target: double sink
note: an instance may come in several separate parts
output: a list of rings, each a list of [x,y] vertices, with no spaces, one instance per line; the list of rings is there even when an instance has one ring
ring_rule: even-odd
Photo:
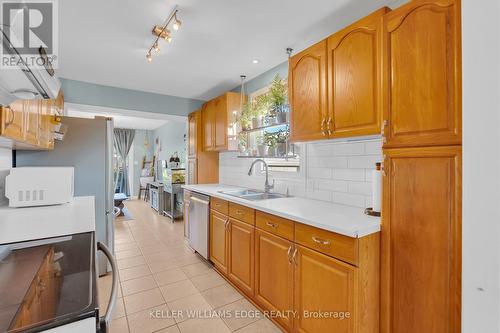
[[[257,190],[253,190],[247,189],[246,190],[228,191],[220,191],[220,193],[227,195],[233,196],[239,198],[245,199],[251,201],[255,201],[280,198],[290,197],[288,196],[283,194],[277,193],[271,193]]]

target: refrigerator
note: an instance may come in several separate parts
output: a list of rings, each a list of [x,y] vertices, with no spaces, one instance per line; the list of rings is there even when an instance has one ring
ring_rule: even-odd
[[[68,127],[63,141],[56,141],[54,149],[49,151],[15,151],[15,167],[28,166],[73,166],[75,171],[74,178],[74,196],[95,196],[96,240],[105,243],[114,254],[114,235],[113,212],[114,200],[113,157],[113,122],[111,118],[99,117],[92,119],[64,117],[62,123]],[[109,270],[106,258],[99,252],[97,262],[99,275],[105,275]]]

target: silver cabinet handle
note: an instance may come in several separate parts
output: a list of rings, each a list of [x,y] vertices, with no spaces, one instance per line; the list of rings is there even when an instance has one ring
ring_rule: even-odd
[[[328,135],[331,135],[332,133],[331,125],[332,123],[332,117],[330,116],[327,121],[327,131]]]
[[[298,265],[297,261],[296,260],[296,256],[298,252],[298,250],[299,249],[295,248],[295,252],[294,250],[292,257],[292,261],[296,264],[294,265]]]
[[[327,119],[325,118],[324,117],[321,123],[321,129],[323,136],[326,136],[327,135],[326,128]]]
[[[266,225],[273,228],[277,228],[278,226],[279,225],[274,223],[268,222],[266,222]]]
[[[7,126],[11,126],[9,125],[13,124],[15,116],[14,112],[11,107],[7,106],[6,108],[5,106],[5,110],[9,112],[10,114],[9,122],[8,120],[5,124]]]
[[[291,254],[292,250],[292,246],[290,246],[287,252],[287,253],[289,264],[292,264],[292,259]]]
[[[207,201],[203,200],[196,197],[190,197],[190,201],[195,201],[201,203],[205,205],[207,205],[210,203]]]
[[[111,293],[107,309],[104,316],[99,319],[100,329],[102,333],[107,333],[109,330],[109,324],[111,320],[111,315],[116,303],[118,289],[118,272],[116,262],[114,257],[106,245],[100,242],[97,242],[97,249],[103,252],[109,261],[112,269],[112,286]]]
[[[230,224],[229,219],[228,217],[225,222],[225,229],[229,231],[228,226],[229,228],[229,222]]]
[[[323,245],[330,245],[331,243],[331,241],[327,240],[325,240],[318,238],[314,236],[312,236],[312,240],[317,243]]]

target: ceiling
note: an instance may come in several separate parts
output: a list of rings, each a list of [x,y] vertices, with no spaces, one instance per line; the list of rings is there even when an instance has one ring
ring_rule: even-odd
[[[155,0],[148,1],[126,0],[65,0],[59,2],[59,77],[100,84],[182,97],[207,100],[237,86],[240,82],[239,75],[246,74],[250,79],[287,60],[285,48],[290,46],[297,52],[318,41],[357,19],[384,5],[394,6],[405,1],[401,0],[190,0],[165,1]],[[148,64],[145,57],[147,50],[153,42],[152,25],[162,24],[176,3],[179,7],[179,19],[184,23],[179,31],[175,32],[171,44],[161,41],[161,53],[153,55],[153,62]],[[259,59],[259,64],[253,64],[252,59]]]
[[[65,103],[65,116],[81,118],[93,118],[97,116],[113,118],[114,126],[116,128],[121,128],[147,130],[154,130],[164,125],[169,122],[179,122],[180,126],[185,126],[186,117],[174,116],[166,114],[153,113],[131,110],[119,109],[104,107],[85,105],[70,103]]]

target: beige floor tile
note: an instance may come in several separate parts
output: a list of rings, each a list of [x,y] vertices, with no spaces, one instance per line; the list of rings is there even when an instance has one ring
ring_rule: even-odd
[[[123,282],[128,280],[145,276],[150,275],[152,274],[147,265],[140,265],[142,266],[137,266],[125,269],[119,271],[120,280]]]
[[[102,300],[100,299],[108,299],[111,293],[112,283],[112,274],[108,274],[103,276],[99,277],[98,282],[98,293],[100,301]],[[122,291],[120,287],[118,285],[117,296],[118,297],[122,297]]]
[[[126,314],[124,305],[123,298],[118,298],[113,311],[112,318],[115,319],[121,318],[125,316]],[[107,308],[107,306],[103,308]]]
[[[170,302],[187,296],[199,293],[199,292],[195,287],[190,280],[184,280],[182,281],[176,282],[160,287],[160,289],[166,302]]]
[[[157,273],[154,274],[154,277],[157,282],[159,286],[162,286],[176,282],[188,279],[187,275],[180,269],[178,268],[174,268],[176,269],[173,269]]]
[[[201,318],[197,319],[192,319],[182,322],[178,324],[181,333],[218,333],[231,332],[230,330],[224,323],[220,318]]]
[[[118,319],[110,321],[110,333],[128,333],[129,331],[128,327],[127,318],[125,317],[123,317]]]
[[[175,326],[171,326],[167,328],[161,330],[155,333],[180,333],[180,331],[177,325],[173,325]]]
[[[159,261],[157,262],[153,262],[148,264],[152,273],[156,273],[161,272],[166,270],[170,270],[178,267],[177,266],[174,261]]]
[[[184,266],[199,263],[203,263],[205,262],[199,255],[195,254],[187,254],[176,256],[174,260],[175,262],[178,266]]]
[[[131,243],[116,244],[115,247],[115,252],[120,252],[128,250],[134,250],[138,249],[138,247],[135,242],[129,242]]]
[[[199,291],[204,291],[211,288],[226,284],[226,280],[219,275],[218,273],[213,270],[212,270],[207,273],[202,275],[196,276],[191,278],[191,281]]]
[[[138,249],[140,248],[136,248],[131,250],[126,250],[114,253],[117,260],[121,259],[134,257],[143,255],[142,254],[141,251]]]
[[[162,329],[166,328],[170,326],[177,325],[175,321],[169,314],[169,310],[166,305],[162,305],[138,312],[128,316],[128,321],[129,325],[130,333],[146,333],[155,332]]]
[[[217,309],[217,310],[228,314],[221,318],[230,329],[234,331],[238,329],[242,328],[258,320],[264,318],[263,314],[247,300],[243,298],[235,302],[226,305]]]
[[[123,238],[115,238],[115,243],[116,245],[120,244],[129,243],[134,243],[134,239],[131,237],[125,237]]]
[[[194,264],[188,265],[181,267],[181,269],[187,276],[191,278],[192,277],[205,274],[209,272],[212,268],[210,264],[203,262],[202,262]]]
[[[148,263],[160,262],[167,261],[173,261],[174,258],[175,260],[175,255],[169,252],[164,251],[156,253],[148,254],[143,255]]]
[[[158,244],[160,245],[153,245],[141,247],[141,252],[145,255],[149,254],[153,254],[167,251],[167,248],[162,244]]]
[[[156,288],[157,286],[156,282],[152,275],[142,277],[138,278],[129,280],[122,282],[122,290],[124,297],[135,293],[152,289]]]
[[[175,318],[176,322],[179,323],[197,316],[198,313],[200,312],[212,310],[212,308],[204,298],[199,294],[196,294],[189,296],[176,300],[172,302],[168,302],[167,304],[171,311],[175,311],[183,315]]]
[[[133,313],[143,310],[147,309],[164,304],[165,302],[163,298],[160,290],[157,288],[150,290],[146,291],[127,296],[124,297],[125,309],[128,316]]]
[[[268,319],[264,318],[255,322],[236,331],[236,332],[241,333],[281,333],[282,331]]]
[[[217,308],[236,301],[244,297],[234,288],[228,284],[224,284],[224,285],[213,288],[206,290],[201,293],[202,295],[213,308]]]
[[[146,264],[146,262],[143,256],[136,256],[138,257],[127,258],[119,260],[117,260],[117,263],[120,270],[137,266],[144,265]]]

